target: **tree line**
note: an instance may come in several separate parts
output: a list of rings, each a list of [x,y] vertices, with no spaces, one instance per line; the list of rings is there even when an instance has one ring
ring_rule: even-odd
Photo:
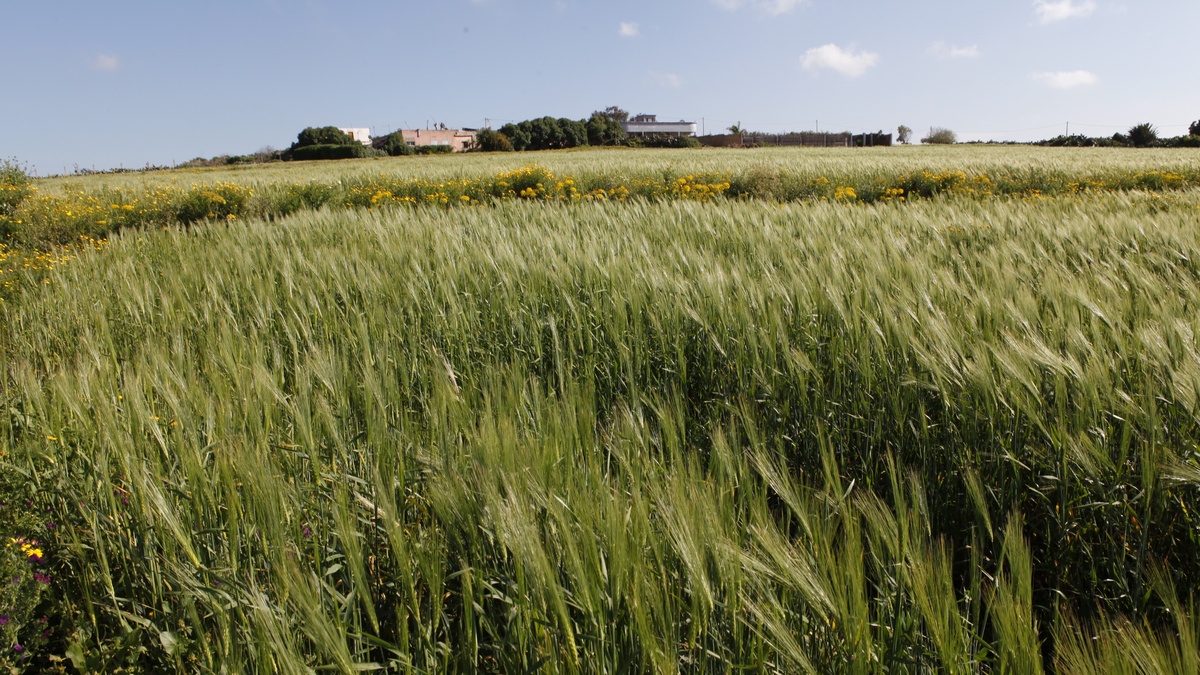
[[[476,133],[474,149],[487,152],[498,152],[559,149],[586,146],[624,145],[628,139],[621,122],[628,120],[628,113],[615,105],[603,111],[595,111],[587,120],[574,120],[567,118],[555,118],[548,116],[516,123],[508,123],[497,129],[485,128]]]
[[[498,129],[484,128],[477,132],[473,149],[486,152],[531,151],[593,146],[674,147],[698,147],[699,143],[695,138],[661,135],[635,138],[627,135],[622,124],[628,121],[629,112],[617,106],[611,106],[602,111],[595,111],[589,118],[582,120],[546,117],[505,124]]]

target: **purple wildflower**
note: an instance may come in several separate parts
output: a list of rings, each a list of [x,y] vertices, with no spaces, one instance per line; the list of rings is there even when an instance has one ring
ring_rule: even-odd
[[[20,652],[24,651],[24,647],[20,643],[16,643],[13,647],[13,651]]]
[[[6,614],[4,615],[0,615],[0,626],[6,625],[8,624],[10,620],[9,616]]]

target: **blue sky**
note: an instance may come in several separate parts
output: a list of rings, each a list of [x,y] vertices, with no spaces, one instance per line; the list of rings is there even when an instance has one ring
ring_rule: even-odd
[[[134,167],[288,145],[305,125],[370,127],[377,133],[441,122],[456,128],[545,116],[582,118],[611,104],[669,119],[696,119],[711,134],[737,122],[753,130],[893,130],[902,123],[922,132],[935,125],[954,129],[962,139],[1032,140],[1059,134],[1070,121],[1072,131],[1104,136],[1146,120],[1175,136],[1200,117],[1200,3],[1196,0],[687,0],[457,0],[391,1],[254,0],[190,2],[0,0],[0,155],[30,164],[41,174],[85,168]]]

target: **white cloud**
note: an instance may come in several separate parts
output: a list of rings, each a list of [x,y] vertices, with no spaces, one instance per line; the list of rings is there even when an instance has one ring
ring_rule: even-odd
[[[98,54],[92,61],[91,65],[93,69],[105,72],[110,72],[118,70],[121,66],[121,62],[118,56],[105,54]]]
[[[815,71],[822,69],[832,70],[848,77],[857,77],[863,74],[878,62],[880,56],[875,53],[844,49],[832,43],[809,49],[801,59],[801,64],[806,70]]]
[[[716,5],[730,11],[735,11],[744,6],[751,6],[771,15],[779,15],[790,12],[807,0],[712,0]]]
[[[682,78],[676,74],[657,71],[649,71],[647,75],[650,82],[658,86],[666,88],[680,88],[683,83]]]
[[[962,47],[949,45],[943,42],[938,42],[930,47],[930,53],[939,58],[948,59],[953,59],[976,58],[982,55],[977,45],[965,46]]]
[[[791,11],[801,4],[805,0],[764,0],[758,3],[763,10],[772,15],[780,15]]]
[[[1034,8],[1040,22],[1044,24],[1077,17],[1085,17],[1093,13],[1097,7],[1095,0],[1034,0]]]
[[[640,33],[638,24],[630,22],[621,22],[619,28],[619,36],[629,38],[637,37]]]
[[[1092,85],[1098,82],[1099,78],[1091,72],[1082,70],[1074,71],[1043,72],[1031,74],[1032,79],[1048,87],[1059,89],[1069,89]]]

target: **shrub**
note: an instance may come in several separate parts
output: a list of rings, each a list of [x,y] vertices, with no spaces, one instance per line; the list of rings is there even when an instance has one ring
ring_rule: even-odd
[[[1038,145],[1053,147],[1109,147],[1119,144],[1111,138],[1099,137],[1101,138],[1095,138],[1080,134],[1070,135],[1071,136],[1060,135],[1051,139],[1038,142]]]
[[[285,216],[295,212],[307,209],[317,209],[332,201],[338,192],[334,185],[314,181],[309,183],[291,185],[281,192],[276,194],[269,199],[267,211],[271,216]]]
[[[1129,140],[1134,147],[1148,147],[1154,144],[1158,140],[1157,129],[1152,125],[1148,123],[1142,123],[1130,128],[1128,134]]]
[[[921,139],[922,144],[953,144],[957,143],[957,136],[952,130],[940,127],[933,127],[927,137]]]
[[[187,224],[206,219],[232,219],[243,215],[246,204],[253,192],[249,189],[233,183],[221,183],[216,185],[195,187],[185,194],[178,208],[177,219],[180,223]]]
[[[728,193],[731,197],[746,197],[758,199],[779,199],[782,192],[783,175],[778,171],[772,168],[760,166],[739,173],[731,177]]]
[[[1197,121],[1189,125],[1189,136],[1200,136],[1200,120]]]
[[[635,147],[656,148],[696,148],[701,147],[699,140],[694,137],[686,136],[652,135],[643,137],[633,138],[628,141],[630,145]]]
[[[422,146],[416,146],[414,149],[416,154],[420,155],[449,154],[453,152],[453,147],[449,145],[424,145]]]
[[[281,158],[282,152],[269,145],[261,148],[252,155],[256,163],[266,163],[280,160]]]
[[[1195,148],[1200,147],[1200,135],[1196,134],[1186,136],[1182,136],[1171,139],[1169,143],[1169,147],[1178,147]]]
[[[0,534],[0,576],[4,581],[0,588],[0,665],[6,672],[32,672],[44,665],[44,647],[61,619],[61,609],[55,601],[54,590],[62,583],[57,572],[62,570],[56,563],[62,556],[55,555],[52,529],[58,526],[54,523],[47,524],[43,506],[30,499],[30,488],[18,475],[0,477]]]
[[[312,160],[327,160],[372,157],[379,156],[378,152],[372,148],[356,143],[352,145],[314,145],[294,148],[288,152],[289,159],[297,161]]]
[[[32,190],[29,179],[24,169],[19,165],[15,159],[11,160],[0,160],[0,217],[12,215],[16,208]]]
[[[472,149],[484,152],[510,152],[514,150],[513,144],[505,134],[490,128],[483,128],[477,132],[475,138]]]
[[[538,165],[531,165],[499,174],[482,186],[484,193],[498,198],[508,196],[531,198],[544,195],[548,186],[554,186],[558,183],[556,176],[545,168]]]
[[[385,136],[373,145],[375,148],[385,153],[389,156],[398,156],[411,155],[415,153],[414,147],[409,145],[403,137],[402,131],[396,131]]]

